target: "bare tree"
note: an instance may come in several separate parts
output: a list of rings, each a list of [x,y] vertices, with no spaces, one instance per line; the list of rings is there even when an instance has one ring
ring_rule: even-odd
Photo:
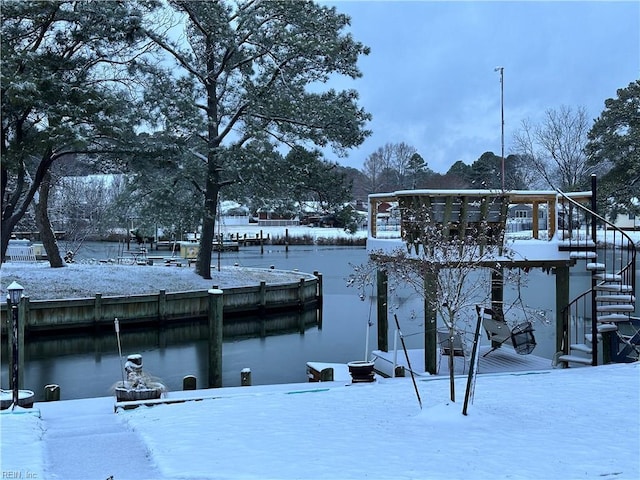
[[[396,174],[396,187],[399,189],[408,189],[412,187],[411,168],[411,159],[417,152],[416,148],[401,141],[401,143],[391,145],[392,154],[391,161],[391,166],[394,170]]]
[[[521,127],[514,136],[515,147],[522,159],[527,161],[530,168],[536,171],[544,183],[553,188],[559,188],[566,191],[578,189],[590,173],[584,149],[587,142],[587,135],[590,127],[587,114],[583,106],[575,110],[567,106],[561,106],[558,110],[550,109],[545,112],[545,116],[540,124],[534,124],[529,120],[524,120]]]
[[[380,192],[389,187],[388,179],[384,179],[384,173],[389,171],[391,159],[391,151],[388,147],[388,143],[385,147],[381,147],[367,157],[364,163],[362,171],[369,181],[369,191],[372,193]]]
[[[411,176],[416,174],[416,161],[415,156],[417,152],[416,148],[405,143],[400,143],[387,143],[382,147],[379,148],[366,159],[364,163],[363,173],[366,175],[370,182],[370,192],[380,192],[384,190],[392,190],[413,188],[414,178]],[[421,168],[424,168],[424,161],[422,161]]]
[[[51,222],[66,234],[63,248],[66,253],[71,252],[67,259],[71,259],[78,251],[86,240],[113,227],[115,220],[111,215],[117,198],[124,188],[124,179],[122,175],[91,175],[87,176],[75,176],[61,177],[56,181],[50,201]]]

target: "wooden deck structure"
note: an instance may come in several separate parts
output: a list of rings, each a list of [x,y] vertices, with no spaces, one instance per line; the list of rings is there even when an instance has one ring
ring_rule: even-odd
[[[597,214],[595,201],[596,181],[593,175],[591,190],[583,192],[462,190],[410,190],[370,195],[367,249],[370,255],[381,258],[403,249],[416,260],[427,257],[438,269],[455,268],[461,261],[492,269],[491,306],[501,321],[503,294],[503,269],[520,268],[541,268],[555,275],[556,358],[565,363],[598,364],[598,343],[590,340],[612,332],[604,343],[605,361],[632,361],[634,350],[637,357],[640,332],[627,337],[615,334],[618,330],[617,322],[631,323],[630,313],[635,310],[635,244],[608,221]],[[437,354],[437,313],[425,308],[424,357],[424,370],[434,375],[438,369]],[[388,352],[387,292],[389,280],[385,271],[378,271],[377,287],[378,303],[378,351]],[[569,295],[569,268],[582,260],[592,276],[592,288],[571,302]],[[507,228],[509,209],[516,205],[531,213],[530,231],[512,232]],[[622,248],[624,260],[608,265],[598,259],[596,236],[600,230],[605,236],[601,244]],[[480,257],[464,257],[462,250],[465,243],[479,245]],[[424,281],[425,298],[436,289],[434,274],[426,274]],[[441,253],[434,254],[434,239],[424,232],[437,232],[437,245],[445,245],[444,253],[454,252],[453,259]],[[567,353],[571,350],[585,352],[587,357],[581,359]],[[480,362],[490,364],[498,358],[493,353]],[[447,242],[460,248],[460,253],[456,258],[454,249],[446,248]],[[581,324],[589,322],[590,334],[586,335],[587,327]],[[526,365],[528,359],[517,359]],[[597,292],[618,292],[610,295]]]

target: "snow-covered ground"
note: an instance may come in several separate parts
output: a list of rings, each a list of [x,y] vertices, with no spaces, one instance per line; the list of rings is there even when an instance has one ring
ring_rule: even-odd
[[[457,379],[458,403],[448,402],[448,381],[440,379],[417,381],[423,407],[421,411],[410,378],[379,379],[372,384],[330,383],[245,387],[189,392],[183,395],[210,395],[211,399],[113,412],[114,397],[35,404],[42,417],[21,410],[0,415],[2,478],[131,480],[160,479],[443,479],[596,479],[637,480],[640,476],[638,441],[640,434],[640,363],[513,374],[479,375],[467,417],[461,414],[466,378]]]
[[[167,267],[163,265],[148,266],[105,264],[70,264],[63,268],[50,268],[48,262],[29,263],[7,262],[1,268],[0,298],[6,298],[6,288],[12,281],[17,281],[31,300],[86,298],[94,297],[97,292],[105,296],[119,296],[156,293],[160,290],[171,292],[211,289],[214,285],[220,288],[228,288],[259,284],[263,280],[268,284],[298,282],[307,272],[298,272],[240,267],[224,267],[220,271],[212,270],[212,279],[205,280],[194,272],[194,268]]]
[[[457,379],[458,403],[448,402],[449,382],[439,377],[416,381],[423,406],[421,410],[410,378],[378,379],[375,383],[351,385],[343,382],[254,386],[190,392],[170,392],[168,398],[201,395],[210,399],[114,412],[114,397],[39,403],[31,410],[4,411],[0,418],[0,461],[3,478],[80,480],[89,479],[318,479],[596,479],[637,480],[640,476],[640,363],[509,374],[487,374],[478,376],[468,417],[461,414],[466,378]],[[78,271],[94,271],[80,278],[95,291],[96,283],[105,281],[94,266],[78,266]],[[1,285],[5,287],[10,269],[27,270],[26,264],[3,264]],[[124,272],[156,272],[155,268],[126,266]],[[164,276],[182,269],[157,267]],[[328,234],[330,229],[297,228]],[[68,276],[75,269],[55,269]],[[232,281],[248,281],[240,275]]]

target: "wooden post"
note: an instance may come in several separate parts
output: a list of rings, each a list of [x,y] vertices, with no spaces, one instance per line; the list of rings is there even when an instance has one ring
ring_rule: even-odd
[[[285,229],[285,252],[288,252],[289,250],[289,228]]]
[[[306,279],[302,278],[299,281],[298,286],[297,297],[298,309],[299,311],[303,311],[304,307],[304,294],[305,280]]]
[[[504,299],[504,287],[503,283],[504,275],[504,269],[501,267],[499,268],[492,269],[491,274],[491,307],[497,320],[504,321],[504,311],[503,307]]]
[[[260,281],[259,290],[259,314],[261,317],[265,315],[266,311],[266,281]]]
[[[260,233],[260,253],[263,254],[264,252],[264,251],[263,232],[261,228]]]
[[[503,282],[504,276],[503,277],[504,268],[496,268],[491,270],[491,306],[493,313],[493,319],[500,321],[504,321],[504,310],[503,306],[504,300],[504,286]],[[492,348],[500,348],[501,343],[492,340],[491,345]]]
[[[241,386],[250,386],[252,385],[251,372],[250,368],[245,368],[241,370]]]
[[[378,350],[386,352],[388,351],[388,288],[388,276],[386,272],[382,270],[377,270],[377,314],[378,324],[377,328],[378,338]]]
[[[166,290],[163,289],[159,291],[158,302],[158,317],[161,322],[165,320],[166,320]]]
[[[424,300],[424,357],[425,371],[435,375],[437,371],[437,318],[436,311],[433,305],[437,294],[437,272],[426,274],[424,280],[424,287],[425,291]]]
[[[197,386],[197,378],[193,375],[188,375],[184,377],[183,378],[183,389],[184,391],[191,390],[196,390]]]
[[[317,271],[314,271],[312,275],[316,276],[317,280],[316,298],[319,307],[321,306],[323,299],[323,278],[322,274]]]
[[[569,266],[566,265],[555,267],[556,301],[556,352],[564,351],[565,355],[569,353],[569,337],[564,342],[565,335],[563,311],[569,304]],[[568,331],[568,324],[567,326],[567,333]],[[569,320],[567,317],[567,323]]]
[[[532,205],[532,228],[533,238],[535,239],[539,239],[539,202],[535,201],[534,201]]]
[[[56,384],[49,384],[44,387],[44,402],[56,401],[60,401],[60,386]]]
[[[322,324],[323,302],[323,277],[321,273],[314,271],[314,274],[317,278],[316,301],[317,322],[316,322],[319,330],[323,329],[322,328]]]
[[[209,301],[208,315],[209,329],[209,387],[222,387],[222,355],[223,333],[223,291],[218,289],[208,289]]]
[[[102,294],[100,293],[96,293],[95,295],[94,306],[94,324],[98,324],[100,322],[102,315]]]

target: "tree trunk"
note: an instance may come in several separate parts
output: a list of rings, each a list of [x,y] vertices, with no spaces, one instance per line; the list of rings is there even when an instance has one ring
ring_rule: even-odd
[[[46,172],[39,189],[39,201],[35,202],[35,219],[36,225],[40,233],[44,248],[46,252],[51,268],[57,268],[66,266],[60,255],[58,245],[51,224],[48,214],[48,202],[51,180],[50,172]]]
[[[219,190],[219,170],[217,166],[217,162],[210,160],[208,164],[208,174],[206,184],[204,208],[200,246],[196,264],[196,273],[205,279],[211,279],[211,263],[212,247],[215,228]]]

